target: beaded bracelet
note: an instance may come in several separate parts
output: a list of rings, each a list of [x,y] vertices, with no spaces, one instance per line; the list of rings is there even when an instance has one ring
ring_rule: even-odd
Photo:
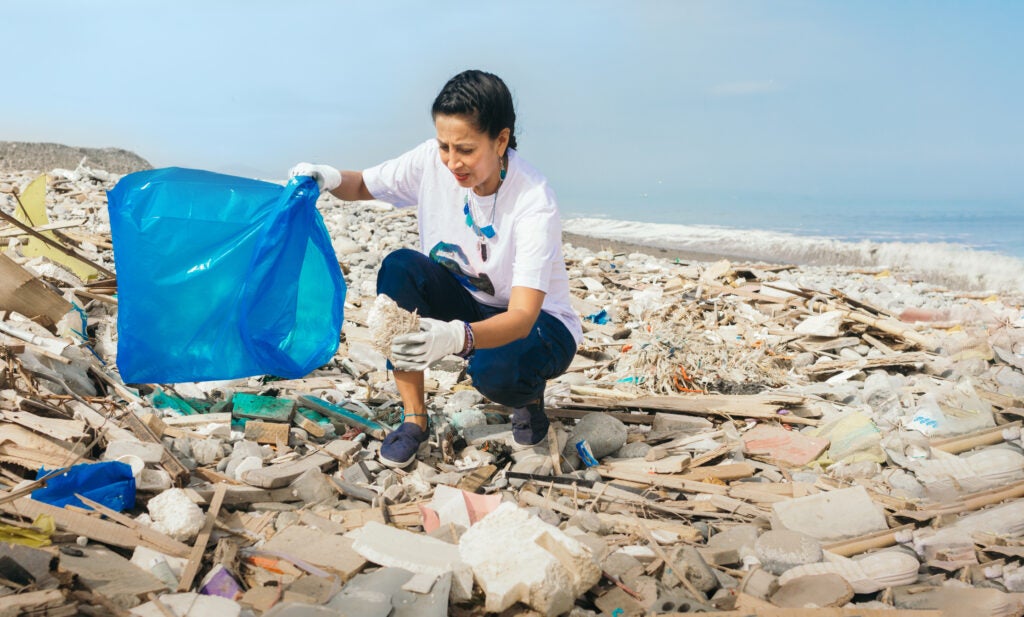
[[[465,330],[465,342],[462,350],[457,355],[463,358],[467,358],[475,349],[475,341],[473,331],[469,323],[467,322],[463,322]]]

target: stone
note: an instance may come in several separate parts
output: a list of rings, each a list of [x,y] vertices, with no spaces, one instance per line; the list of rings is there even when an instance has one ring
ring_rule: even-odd
[[[622,459],[643,458],[651,450],[652,446],[642,441],[636,441],[638,442],[627,443],[614,453],[614,457]]]
[[[815,574],[836,574],[843,577],[851,586],[856,593],[873,593],[885,588],[900,585],[906,585],[916,581],[920,564],[915,557],[900,550],[888,550],[869,554],[857,560],[834,556],[832,561],[804,565],[791,568],[778,578],[781,585],[800,577]]]
[[[776,575],[780,575],[792,567],[818,562],[822,560],[823,554],[821,546],[817,540],[797,532],[785,530],[770,530],[761,535],[755,544],[755,553],[760,561],[763,568]]]
[[[696,588],[705,593],[712,591],[717,585],[717,578],[713,570],[708,565],[694,546],[682,545],[671,558],[674,569],[685,577]],[[680,584],[677,574],[666,569],[662,577],[662,581],[666,586],[674,587]]]
[[[620,449],[626,443],[627,435],[626,426],[618,419],[610,415],[598,411],[587,415],[580,419],[570,433],[569,439],[563,450],[563,455],[567,458],[577,458],[576,443],[582,440],[587,442],[594,457],[598,459],[608,456]]]
[[[312,467],[300,475],[288,486],[294,496],[308,504],[316,504],[337,496],[336,492],[327,476],[318,469]]]
[[[770,597],[771,603],[782,608],[835,607],[841,606],[852,600],[854,593],[853,588],[840,576],[833,574],[821,574],[805,576],[793,579],[781,585]]]
[[[824,542],[834,541],[854,537],[888,529],[882,509],[873,502],[864,487],[856,486],[849,488],[836,490],[778,502],[772,505],[772,528],[794,530]]]
[[[725,529],[711,536],[706,543],[709,548],[720,549],[731,549],[737,551],[741,559],[747,556],[755,555],[754,547],[760,532],[759,528],[750,524],[739,524]]]
[[[341,615],[355,617],[371,616],[390,617],[447,617],[451,578],[450,572],[440,576],[415,575],[404,568],[386,567],[373,572],[361,574],[352,579],[325,607],[338,611]],[[416,578],[425,576],[431,580],[428,590],[423,593],[406,589]]]
[[[841,327],[843,319],[843,313],[840,311],[829,311],[818,315],[813,315],[805,319],[793,329],[795,333],[809,336],[828,337],[838,337],[841,333]]]

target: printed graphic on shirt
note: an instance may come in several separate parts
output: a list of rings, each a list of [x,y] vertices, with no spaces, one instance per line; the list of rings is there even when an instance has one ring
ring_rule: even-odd
[[[478,274],[471,267],[465,253],[459,245],[439,241],[429,252],[429,257],[434,261],[451,272],[460,282],[464,286],[473,291],[480,291],[491,295],[495,293],[494,285],[486,273]]]

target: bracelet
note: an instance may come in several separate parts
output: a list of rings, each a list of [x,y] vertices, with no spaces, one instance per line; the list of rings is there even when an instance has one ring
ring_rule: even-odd
[[[467,322],[463,322],[465,330],[465,342],[462,350],[456,354],[460,357],[465,358],[472,354],[475,349],[475,341],[473,331],[469,323]]]

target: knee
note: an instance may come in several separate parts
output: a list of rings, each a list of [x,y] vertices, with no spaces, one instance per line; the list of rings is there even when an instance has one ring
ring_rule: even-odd
[[[418,269],[416,263],[425,256],[413,249],[403,248],[394,251],[387,255],[382,262],[377,277],[377,293],[386,293],[396,286],[404,286]]]
[[[545,381],[523,374],[516,362],[509,362],[508,354],[488,353],[492,350],[480,350],[473,358],[467,370],[471,377],[475,388],[487,398],[499,404],[511,407],[520,407],[543,396]]]

